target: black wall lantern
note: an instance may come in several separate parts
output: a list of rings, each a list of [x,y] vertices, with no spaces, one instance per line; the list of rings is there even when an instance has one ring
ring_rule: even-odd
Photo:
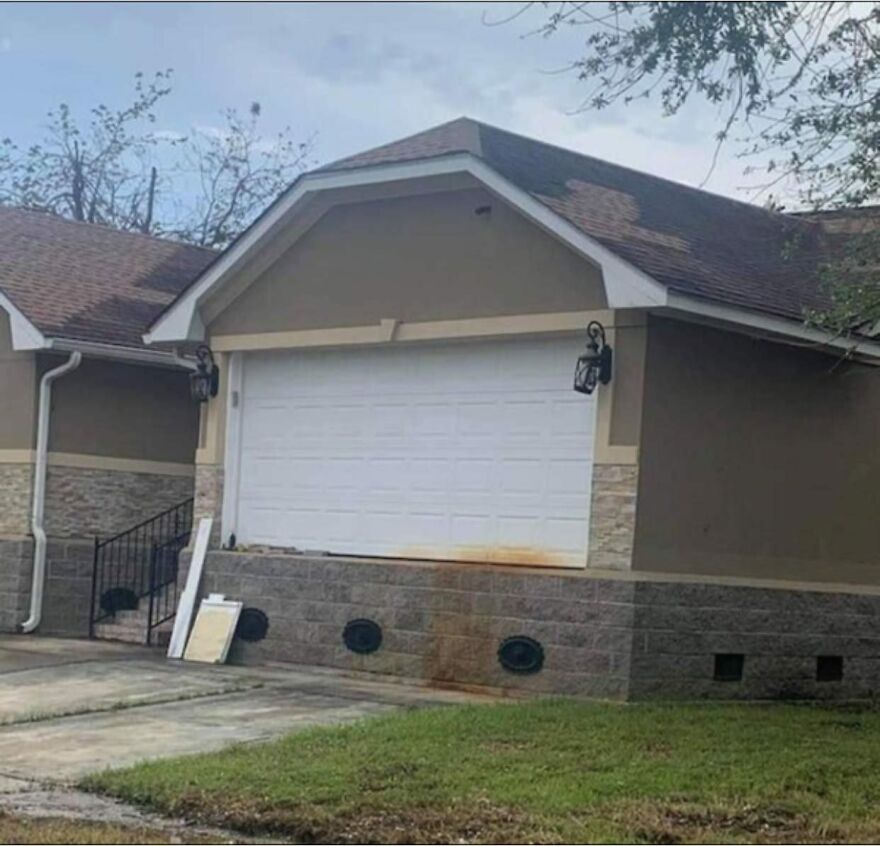
[[[586,351],[578,358],[574,378],[574,391],[586,394],[591,394],[599,383],[605,385],[610,382],[612,373],[612,348],[607,344],[604,327],[597,321],[592,321],[588,324],[587,331],[588,338]]]
[[[190,376],[191,397],[194,401],[200,403],[206,402],[211,398],[216,397],[219,389],[219,369],[215,363],[210,348],[206,345],[201,345],[196,349],[197,369]]]

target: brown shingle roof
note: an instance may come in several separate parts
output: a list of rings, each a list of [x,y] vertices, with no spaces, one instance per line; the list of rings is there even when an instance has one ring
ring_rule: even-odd
[[[821,306],[826,301],[816,282],[815,269],[821,246],[821,228],[808,219],[774,212],[501,130],[464,117],[409,137],[330,164],[323,170],[341,170],[468,152],[484,160],[492,168],[590,236],[674,291],[718,302],[800,319],[805,308]],[[796,243],[795,258],[785,258]]]
[[[70,221],[40,212],[0,206],[0,289],[37,328],[48,336],[136,347],[142,346],[141,334],[154,318],[217,256],[215,251],[97,225]]]

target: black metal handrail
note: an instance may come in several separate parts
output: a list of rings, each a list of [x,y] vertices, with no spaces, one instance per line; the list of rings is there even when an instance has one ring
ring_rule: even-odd
[[[192,529],[194,500],[191,498],[107,539],[95,538],[90,621],[90,636],[94,635],[95,624],[114,616],[121,607],[118,602],[127,600],[133,608],[146,596],[150,596],[150,611],[147,637],[152,630],[153,607],[162,604],[155,601],[156,595],[177,578],[177,560],[180,550],[186,546]]]
[[[154,544],[151,555],[149,583],[150,584],[146,639],[147,646],[151,644],[153,633],[159,626],[175,617],[179,598],[179,584],[178,577],[180,552],[187,546],[191,533],[190,529],[162,544]]]

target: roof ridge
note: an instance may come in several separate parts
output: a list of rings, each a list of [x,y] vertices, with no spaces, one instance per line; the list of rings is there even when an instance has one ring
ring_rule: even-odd
[[[167,237],[131,230],[120,229],[105,223],[82,221],[73,219],[42,209],[11,205],[0,203],[0,214],[7,211],[40,217],[62,224],[99,229],[114,234],[139,238],[154,242],[199,250],[216,255],[221,251],[211,247],[180,241]]]
[[[375,145],[363,150],[359,150],[321,165],[308,172],[315,172],[334,169],[348,161],[403,142],[438,131],[459,123],[467,125],[471,128],[477,128],[483,125],[473,119],[466,116],[459,117],[440,123],[422,130]],[[481,157],[482,144],[478,130],[474,136],[477,152],[469,151]]]
[[[783,220],[790,219],[792,213],[779,212],[768,209],[745,200],[731,197],[651,173],[630,166],[609,161],[587,153],[520,133],[470,118],[465,117],[460,119],[469,121],[480,127],[501,133],[519,139],[553,149],[607,166],[629,172],[638,176],[662,182],[691,192],[695,192],[715,199],[737,204]]]

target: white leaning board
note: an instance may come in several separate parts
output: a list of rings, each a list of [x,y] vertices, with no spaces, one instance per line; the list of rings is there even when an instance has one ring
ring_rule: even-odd
[[[185,587],[179,601],[167,654],[169,658],[180,659],[183,655],[191,623],[199,588],[213,522],[213,518],[202,518],[199,523],[192,557]]]
[[[184,660],[208,663],[225,663],[243,605],[240,601],[226,600],[223,594],[210,594],[207,598],[202,600],[184,655]]]

